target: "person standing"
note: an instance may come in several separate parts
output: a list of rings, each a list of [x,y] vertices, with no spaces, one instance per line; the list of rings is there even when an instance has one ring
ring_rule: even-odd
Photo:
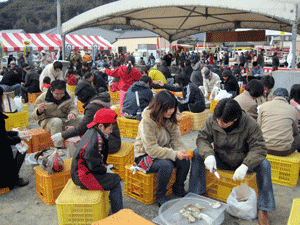
[[[279,59],[277,55],[277,52],[274,52],[274,54],[272,58],[272,65],[273,71],[274,71],[278,70],[279,64]]]
[[[263,69],[264,65],[264,54],[265,50],[263,49],[261,49],[261,51],[258,56],[257,58],[257,62]]]

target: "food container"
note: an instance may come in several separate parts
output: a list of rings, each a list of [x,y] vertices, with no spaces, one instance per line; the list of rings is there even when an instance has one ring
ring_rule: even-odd
[[[159,210],[159,219],[162,223],[160,224],[171,225],[191,225],[189,224],[198,225],[221,225],[224,220],[225,216],[224,212],[227,207],[227,204],[205,197],[190,193],[186,197],[182,198],[175,199],[167,202],[162,205]],[[188,220],[180,215],[179,212],[183,207],[185,205],[190,204],[194,204],[197,203],[206,208],[200,212],[200,216],[201,215],[203,219],[197,220],[193,223],[188,222]],[[218,208],[213,208],[210,204],[216,203],[219,202],[221,206]]]

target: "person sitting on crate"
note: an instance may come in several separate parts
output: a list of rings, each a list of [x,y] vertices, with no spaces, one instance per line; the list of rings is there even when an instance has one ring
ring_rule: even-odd
[[[176,86],[160,83],[159,84],[164,88],[168,90],[177,92],[182,91],[182,94],[183,98],[177,97],[178,103],[179,101],[178,107],[180,112],[186,111],[190,111],[194,113],[199,113],[204,111],[205,109],[205,101],[204,96],[200,90],[195,84],[191,82],[189,78],[185,73],[186,72],[180,72],[176,77],[176,82],[180,85]]]
[[[261,105],[257,121],[262,130],[268,151],[268,154],[282,156],[286,156],[291,154],[300,148],[300,134],[298,130],[298,112],[294,107],[289,104],[289,95],[288,91],[284,88],[277,88],[274,92],[274,99]]]
[[[0,166],[0,188],[7,188],[12,189],[16,186],[22,187],[28,185],[29,181],[19,177],[19,172],[25,158],[26,152],[23,154],[17,151],[15,158],[12,151],[11,145],[15,145],[19,143],[23,140],[26,140],[30,135],[19,133],[16,131],[6,131],[5,126],[5,121],[8,117],[3,112],[3,97],[4,91],[0,86],[0,118],[1,116],[0,123],[1,145],[2,145],[1,149]]]
[[[39,87],[39,77],[42,69],[38,69],[40,70],[40,73],[39,73],[29,66],[27,66],[26,69],[27,73],[25,77],[25,83],[21,85],[21,93],[22,97],[25,101],[26,104],[28,101],[28,93],[37,93],[41,92],[40,88]]]
[[[159,206],[167,201],[166,194],[167,190],[167,186],[171,177],[174,167],[177,167],[176,180],[173,186],[173,191],[176,196],[184,197],[187,193],[184,189],[184,184],[189,170],[190,164],[189,160],[187,160],[189,155],[185,153],[186,148],[181,136],[176,115],[177,111],[178,103],[174,95],[167,91],[160,91],[153,99],[147,108],[143,112],[141,121],[138,128],[138,132],[134,146],[134,155],[136,164],[141,167],[148,173],[157,173],[157,179],[158,187],[156,197]]]
[[[83,136],[75,153],[72,161],[71,170],[71,176],[74,183],[83,189],[90,190],[99,190],[110,191],[109,197],[111,205],[111,210],[113,214],[123,209],[123,199],[121,185],[120,183],[121,179],[119,175],[111,172],[109,167],[106,163],[108,155],[108,137],[113,131],[113,127],[117,121],[117,115],[115,111],[107,108],[102,108],[97,111],[92,122],[87,125],[87,131]]]
[[[48,64],[43,70],[41,74],[39,79],[40,85],[40,90],[42,90],[43,80],[46,76],[50,77],[51,81],[51,82],[55,80],[63,80],[64,77],[63,76],[62,68],[63,66],[61,62],[57,61],[56,61],[52,64]]]
[[[270,101],[274,98],[273,93],[273,88],[275,84],[275,80],[272,76],[268,75],[266,76],[264,76],[261,81],[263,83],[264,87],[264,91],[263,95],[256,99],[256,103],[257,101],[258,105],[260,105],[266,102]]]
[[[103,92],[98,95],[96,91],[89,83],[83,81],[78,83],[75,89],[75,94],[79,100],[85,105],[83,105],[84,111],[84,115],[82,119],[78,125],[69,129],[53,135],[51,137],[54,142],[62,141],[72,137],[79,136],[83,135],[87,129],[87,124],[93,121],[95,114],[99,109],[104,108],[110,108],[112,104],[111,104],[109,92]],[[108,150],[109,154],[115,153],[119,151],[121,147],[121,140],[119,128],[117,122],[113,128],[113,132],[109,135],[108,140]]]
[[[271,164],[266,158],[267,150],[262,132],[259,126],[253,118],[243,111],[237,102],[233,99],[226,98],[219,101],[214,111],[213,116],[209,117],[204,127],[200,130],[196,141],[197,147],[194,151],[194,156],[192,160],[189,184],[189,191],[199,195],[206,194],[206,184],[205,167],[212,173],[217,169],[230,170],[234,170],[233,180],[244,180],[248,171],[255,171],[256,175],[258,190],[258,199],[257,203],[258,213],[258,220],[259,224],[269,224],[267,211],[274,211],[276,207],[275,202],[271,177]],[[214,148],[211,146],[213,142]]]
[[[232,97],[238,96],[240,91],[238,83],[236,79],[232,74],[232,73],[229,69],[225,69],[222,74],[222,75],[224,82],[224,88],[227,92],[232,94]]]
[[[125,95],[125,98],[123,107],[123,111],[124,117],[131,119],[135,119],[140,120],[142,119],[141,114],[145,108],[149,105],[153,98],[153,94],[150,88],[152,84],[152,79],[148,76],[142,76],[139,81],[134,83],[128,90]],[[137,96],[138,98],[139,101],[137,101]]]
[[[21,96],[21,84],[22,80],[20,76],[18,75],[18,71],[16,67],[13,68],[5,73],[0,83],[0,87],[5,91],[3,92],[10,92],[14,91],[14,95],[17,96]]]
[[[207,98],[209,93],[211,93],[214,87],[220,88],[221,81],[219,76],[215,73],[211,72],[207,67],[205,67],[201,70],[203,71],[203,76],[205,79],[203,81],[203,86],[201,86],[199,87],[205,98]]]
[[[38,121],[38,123],[42,128],[51,133],[51,135],[61,133],[64,126],[76,125],[80,122],[81,118],[78,114],[77,106],[74,103],[74,99],[73,95],[69,95],[66,89],[66,85],[65,81],[61,80],[56,80],[51,83],[50,88],[45,92],[38,97],[34,105],[34,108],[32,114],[32,118]],[[64,141],[60,140],[53,141],[54,147],[61,148],[64,146]]]
[[[94,87],[98,94],[99,93],[103,92],[108,91],[108,90],[107,86],[101,75],[95,74],[96,70],[92,70],[91,72],[87,72],[85,73],[83,78],[82,81],[84,81],[88,82]]]

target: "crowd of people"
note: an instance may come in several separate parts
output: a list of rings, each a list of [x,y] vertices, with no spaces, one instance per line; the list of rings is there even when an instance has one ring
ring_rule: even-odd
[[[215,64],[213,55],[209,55],[207,60],[196,54],[187,56],[183,54],[166,54],[161,58],[151,57],[149,65],[144,65],[138,69],[134,58],[131,54],[109,57],[100,53],[100,69],[91,64],[89,54],[82,58],[78,51],[74,50],[70,58],[70,64],[64,75],[62,71],[63,66],[60,61],[42,65],[38,70],[26,64],[20,69],[12,60],[9,70],[3,73],[3,77],[0,83],[0,98],[7,91],[15,91],[16,96],[20,95],[28,102],[27,93],[43,91],[34,104],[32,116],[42,128],[50,132],[55,147],[61,149],[64,145],[64,140],[78,135],[83,137],[75,152],[70,154],[73,159],[71,172],[74,183],[84,189],[95,190],[109,190],[113,214],[123,208],[122,193],[119,176],[111,172],[107,164],[107,155],[118,151],[121,146],[120,131],[116,122],[117,114],[113,111],[108,88],[112,91],[120,91],[120,116],[140,120],[137,137],[134,146],[135,164],[147,173],[158,173],[157,201],[160,206],[167,201],[166,191],[173,169],[177,167],[176,180],[173,186],[173,191],[176,196],[183,197],[189,192],[206,195],[205,168],[212,172],[217,169],[234,170],[233,180],[243,180],[248,172],[256,172],[258,188],[258,224],[269,224],[267,212],[276,210],[271,177],[271,164],[266,158],[267,153],[282,156],[290,155],[300,147],[300,136],[298,128],[298,122],[300,118],[300,86],[296,83],[289,92],[284,88],[273,89],[275,81],[272,75],[263,75],[262,70],[264,63],[263,57],[257,57],[257,60],[252,62],[252,70],[246,71],[251,59],[234,65],[233,68],[228,67],[228,56],[226,51],[222,57],[222,66]],[[196,141],[197,147],[194,151],[194,157],[190,161],[184,141],[180,134],[177,117],[178,113],[185,111],[200,113],[205,110],[207,98],[212,97],[214,90],[225,89],[232,97],[221,100],[199,133]],[[21,133],[5,131],[3,108],[0,106],[1,115],[0,126],[5,146],[5,160],[9,158],[11,175],[1,172],[1,188],[28,185],[26,180],[19,178],[19,170],[24,156],[14,159],[9,146],[28,138]],[[79,101],[83,103],[84,115],[79,114],[72,94],[67,90],[66,85],[76,86],[75,95]],[[188,191],[183,188],[191,164],[191,171]],[[179,68],[173,75],[170,70],[174,59]],[[173,91],[182,93],[182,97],[174,97]],[[167,89],[156,93],[153,89]],[[7,171],[1,162],[2,171]],[[242,87],[244,93],[239,93]]]

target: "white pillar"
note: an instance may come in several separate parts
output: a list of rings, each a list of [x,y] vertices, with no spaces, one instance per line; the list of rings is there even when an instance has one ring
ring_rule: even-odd
[[[295,66],[296,52],[296,45],[297,33],[298,19],[297,21],[298,13],[298,6],[299,5],[295,4],[295,10],[296,14],[295,21],[290,22],[292,23],[292,50],[291,48],[292,52],[292,56],[291,69],[294,70],[295,70]]]

